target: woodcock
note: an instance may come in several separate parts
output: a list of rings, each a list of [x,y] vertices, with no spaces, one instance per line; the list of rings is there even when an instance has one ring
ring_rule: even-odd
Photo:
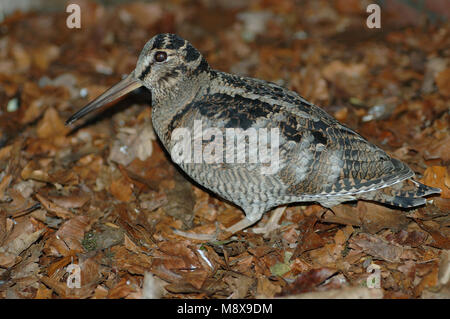
[[[69,118],[66,124],[71,124],[88,113],[143,85],[152,93],[152,124],[163,145],[170,154],[177,141],[172,136],[178,128],[184,128],[194,132],[196,123],[201,123],[203,128],[213,128],[217,134],[206,140],[202,140],[200,146],[203,151],[211,142],[226,143],[217,137],[221,133],[226,137],[226,130],[232,128],[247,132],[251,129],[279,132],[276,138],[268,134],[267,145],[269,149],[277,143],[278,170],[269,174],[263,174],[261,170],[268,163],[250,162],[248,153],[243,162],[227,161],[225,157],[216,157],[216,161],[181,161],[179,165],[187,175],[206,188],[244,209],[246,218],[226,230],[232,233],[241,230],[257,222],[265,212],[281,205],[297,202],[317,202],[328,209],[343,202],[361,199],[378,202],[403,208],[415,207],[426,203],[424,196],[441,192],[436,188],[429,187],[412,180],[414,173],[406,164],[392,157],[351,129],[342,124],[317,106],[307,101],[295,92],[266,81],[225,73],[211,68],[204,57],[187,41],[174,34],[158,34],[146,43],[140,55],[135,69],[125,78]],[[249,148],[260,145],[253,143]]]

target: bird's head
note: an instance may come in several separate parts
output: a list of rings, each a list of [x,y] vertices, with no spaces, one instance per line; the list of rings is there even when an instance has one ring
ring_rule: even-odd
[[[192,77],[208,69],[208,64],[199,51],[192,46],[189,42],[174,34],[160,34],[155,36],[147,42],[140,54],[134,73],[134,77],[141,81],[148,88],[152,90],[163,90],[172,88],[176,82],[188,80]]]
[[[65,124],[71,124],[87,114],[142,86],[151,90],[153,95],[167,97],[176,94],[182,94],[190,89],[195,83],[195,77],[209,70],[209,65],[199,51],[192,46],[189,42],[174,34],[158,34],[148,41],[141,52],[135,69],[124,79],[109,89],[70,117]]]

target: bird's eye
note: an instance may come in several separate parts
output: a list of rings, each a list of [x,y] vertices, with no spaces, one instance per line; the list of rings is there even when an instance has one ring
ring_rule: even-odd
[[[167,53],[163,51],[158,51],[156,52],[154,57],[156,62],[162,62],[166,61],[167,57]]]

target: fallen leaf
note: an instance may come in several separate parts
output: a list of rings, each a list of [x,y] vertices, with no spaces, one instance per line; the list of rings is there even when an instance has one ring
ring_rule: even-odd
[[[433,287],[438,283],[438,276],[439,268],[437,264],[435,264],[432,268],[431,272],[430,272],[424,276],[418,285],[414,288],[414,292],[416,296],[420,296],[424,291],[425,289]]]
[[[113,196],[119,200],[124,202],[128,202],[132,199],[133,191],[133,185],[128,178],[127,178],[122,175],[117,179],[113,180],[110,186],[110,191]]]
[[[35,299],[51,299],[52,297],[53,292],[52,290],[47,288],[45,285],[41,284],[40,284],[37,292],[36,293]]]
[[[433,187],[437,187],[441,189],[441,193],[440,196],[447,199],[450,198],[450,175],[447,168],[442,166],[430,166],[425,170],[423,178],[420,181],[426,185]]]
[[[450,97],[450,68],[446,68],[437,74],[435,78],[436,83],[440,93],[444,96],[449,97]]]
[[[67,256],[72,255],[76,252],[83,252],[83,248],[81,244],[85,232],[89,226],[89,218],[85,216],[76,216],[63,223],[59,229],[46,241],[45,247],[50,250],[51,254],[57,256]]]
[[[254,283],[254,279],[250,277],[244,276],[246,275],[233,274],[233,276],[228,276],[224,278],[225,283],[227,283],[232,291],[231,298],[234,299],[242,299],[246,297],[247,297],[249,290]],[[267,296],[266,298],[271,298]],[[259,286],[259,282],[258,280],[258,284]]]
[[[140,28],[148,28],[155,24],[162,18],[163,14],[163,10],[160,4],[156,3],[141,3],[129,3],[122,7],[119,12],[121,19],[132,20],[137,23]]]
[[[137,158],[141,161],[147,160],[153,154],[153,141],[156,139],[152,125],[147,120],[136,128],[131,128],[123,127],[117,135],[117,139],[114,142],[109,157],[110,160],[126,166]]]
[[[55,204],[49,200],[48,200],[43,196],[39,194],[36,194],[36,197],[45,209],[49,212],[63,219],[68,219],[74,216],[74,214],[68,210]]]
[[[324,242],[318,234],[314,231],[314,226],[317,221],[317,217],[307,217],[299,226],[299,234],[297,242],[298,243],[292,257],[296,258],[302,254],[306,251],[313,250],[323,246]]]
[[[427,237],[426,233],[419,231],[413,230],[415,231],[408,232],[404,230],[402,230],[392,235],[388,235],[386,239],[393,242],[394,243],[404,246],[417,247],[423,244],[427,238]]]
[[[6,245],[2,247],[0,247],[0,250],[17,255],[19,254],[26,249],[40,237],[45,230],[46,229],[41,229],[29,234],[27,233],[22,234]]]
[[[363,251],[367,254],[386,261],[391,262],[400,262],[404,249],[400,246],[395,245],[388,242],[378,236],[362,233],[352,237],[349,242],[349,248],[359,249]]]
[[[433,239],[433,243],[431,245],[438,248],[446,249],[450,249],[450,238],[444,235],[439,229],[435,229],[432,227],[426,225],[422,222],[420,220],[416,219],[416,223],[424,230],[426,231],[431,235]]]
[[[63,124],[64,123],[59,116],[58,112],[54,108],[50,107],[46,111],[42,120],[38,124],[37,129],[37,133],[38,137],[43,138],[55,138],[59,136],[64,136],[69,132],[69,128]]]
[[[371,233],[376,233],[382,229],[389,228],[396,231],[405,227],[409,221],[403,212],[398,210],[389,208],[380,204],[361,201],[358,201],[357,206],[353,207],[349,205],[343,204],[333,207],[333,212],[327,211],[323,214],[318,213],[317,215],[320,220],[326,222],[336,223],[357,226],[362,226],[367,231]]]
[[[305,273],[300,274],[297,278],[293,283],[286,286],[281,292],[280,296],[285,296],[294,294],[298,294],[306,292],[313,290],[322,283],[336,273],[336,270],[329,268],[321,268],[317,269],[313,269]]]
[[[39,46],[35,47],[34,48],[31,52],[32,59],[34,64],[39,68],[42,70],[47,70],[48,67],[50,63],[59,57],[60,53],[60,48],[57,46],[53,44],[46,44],[46,43]]]
[[[257,280],[257,289],[256,287],[257,295],[263,298],[272,298],[276,295],[280,293],[282,289],[280,286],[275,284],[266,277],[262,276],[259,276]]]

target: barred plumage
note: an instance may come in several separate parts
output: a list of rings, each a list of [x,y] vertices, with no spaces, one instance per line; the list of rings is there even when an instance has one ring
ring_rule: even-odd
[[[393,158],[364,138],[294,92],[270,82],[229,74],[211,69],[202,55],[188,42],[173,34],[158,34],[147,43],[141,53],[135,69],[128,77],[71,117],[68,124],[91,111],[139,86],[144,86],[152,91],[152,118],[154,129],[169,153],[177,142],[171,137],[178,128],[185,128],[193,132],[197,120],[206,128],[214,128],[225,136],[228,128],[238,128],[242,130],[257,129],[279,129],[279,170],[273,174],[261,174],[260,170],[266,163],[250,163],[248,153],[245,163],[230,163],[225,161],[225,155],[212,163],[179,163],[183,170],[199,184],[241,207],[246,215],[246,219],[230,228],[232,232],[245,228],[259,220],[263,213],[277,206],[294,202],[316,201],[325,207],[330,208],[342,202],[359,199],[377,201],[390,205],[407,208],[425,204],[424,196],[440,192],[441,190],[413,182],[406,191],[402,189],[404,183],[415,175],[405,163]],[[209,140],[203,140],[200,146],[203,151],[213,143],[224,144],[216,135]],[[168,58],[164,61],[156,61],[155,55],[162,52]],[[270,140],[268,144],[269,149],[275,141]]]

